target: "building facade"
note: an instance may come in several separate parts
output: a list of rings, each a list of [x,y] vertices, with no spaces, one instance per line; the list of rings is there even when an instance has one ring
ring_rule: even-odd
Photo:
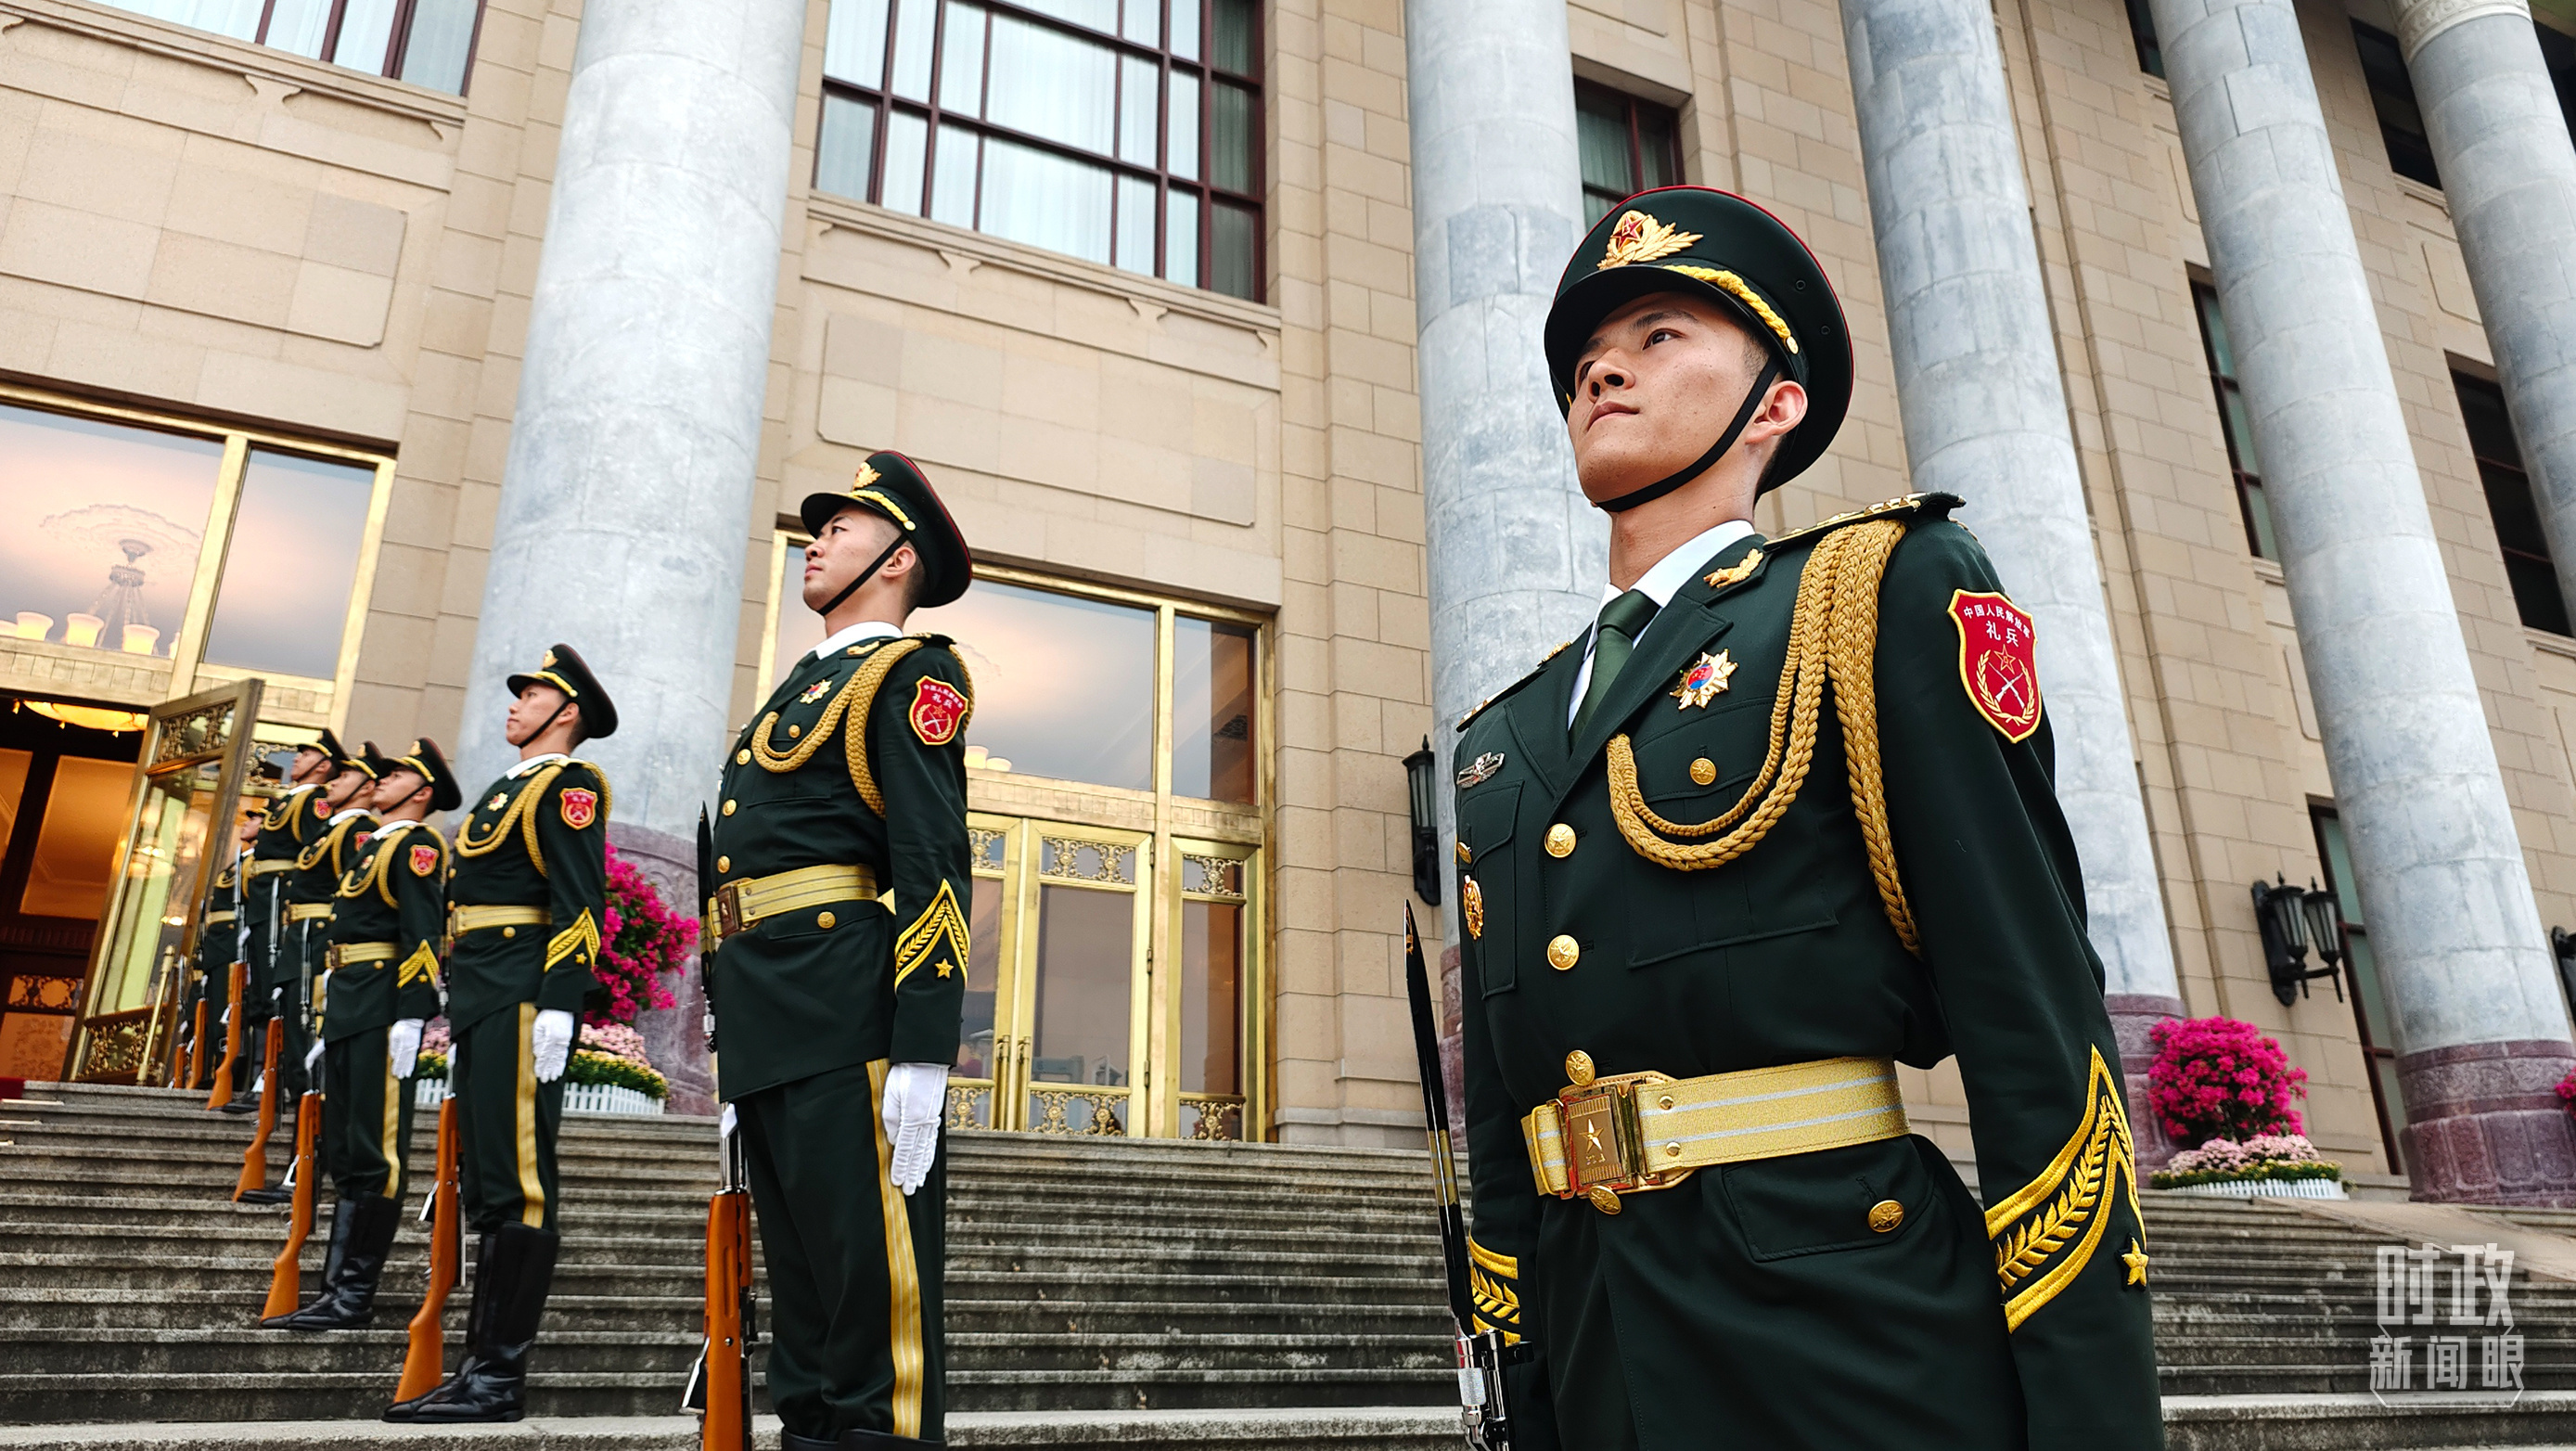
[[[743,721],[818,627],[795,601],[796,500],[891,446],[924,465],[979,554],[978,587],[919,623],[963,640],[979,703],[969,735],[978,885],[958,1121],[1044,1131],[1400,1144],[1420,1124],[1397,931],[1414,859],[1404,758],[1448,730],[1433,710],[1438,567],[1426,528],[1424,383],[1406,6],[1390,0],[816,0],[804,9],[747,508],[709,591],[625,596],[584,537],[516,534],[504,492],[550,486],[519,440],[531,343],[566,313],[539,280],[565,147],[614,150],[621,111],[574,0],[0,0],[0,694],[1,1074],[139,1070],[80,1061],[81,1023],[164,1001],[159,936],[188,880],[145,859],[194,851],[188,791],[156,788],[174,762],[221,786],[151,713],[230,691],[250,739],[476,737],[467,712],[497,530],[538,570],[618,603],[614,622],[511,620],[511,635],[579,644],[612,690],[685,621],[721,620],[733,644],[719,728]],[[2400,1026],[2376,967],[2287,578],[2156,27],[2143,0],[1995,0],[1992,19],[2179,1002],[2275,1032],[2308,1075],[2311,1136],[2360,1173],[2407,1173]],[[2576,927],[2576,646],[2536,492],[2386,0],[2299,5],[2306,55],[2539,920]],[[1770,532],[1906,491],[1913,476],[1844,21],[1829,0],[1578,0],[1564,8],[1581,221],[1677,178],[1743,191],[1805,235],[1840,287],[1859,363],[1851,417],[1825,462],[1759,506]],[[2333,889],[2343,920],[2328,974],[2277,993],[2250,886],[2276,879]],[[592,459],[578,508],[649,540],[679,448],[655,434],[647,457]],[[582,219],[585,249],[694,257],[691,215],[655,222],[650,198]],[[701,338],[641,329],[616,344],[675,399],[694,396]],[[724,735],[599,743],[612,779],[700,754],[710,795]],[[1963,1161],[1971,1151],[1955,1076],[1908,1071],[1916,1122]],[[713,171],[766,166],[712,103],[671,120]],[[2555,76],[2576,78],[2576,17],[2539,14],[2535,36]],[[611,821],[637,855],[665,858],[674,815]],[[1565,554],[1568,593],[1597,585],[1598,537]],[[589,0],[592,20],[651,18],[639,0]],[[2386,697],[2403,702],[2417,662],[2387,659]],[[1478,663],[1486,694],[1536,661]]]

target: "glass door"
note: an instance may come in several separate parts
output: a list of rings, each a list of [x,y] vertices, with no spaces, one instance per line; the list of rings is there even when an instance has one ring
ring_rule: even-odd
[[[1161,1043],[1154,1058],[1169,1069],[1156,1074],[1157,1132],[1197,1140],[1243,1140],[1247,1116],[1257,1124],[1264,1106],[1252,1098],[1259,1076],[1251,1067],[1265,1060],[1264,1025],[1249,988],[1258,956],[1258,850],[1244,844],[1182,839],[1172,842],[1178,865],[1178,891],[1172,895],[1167,933],[1177,973],[1165,975],[1157,1015]]]
[[[154,708],[138,760],[106,913],[100,926],[64,1077],[80,1081],[151,1084],[167,1075],[157,1051],[170,1041],[211,861],[207,850],[231,817],[244,780],[264,682],[253,677]]]

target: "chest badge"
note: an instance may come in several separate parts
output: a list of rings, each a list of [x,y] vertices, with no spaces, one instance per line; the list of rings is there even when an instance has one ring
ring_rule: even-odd
[[[439,854],[435,846],[428,844],[420,844],[410,847],[408,857],[410,869],[416,876],[425,877],[431,876],[437,867]]]
[[[831,688],[832,680],[827,679],[817,681],[800,693],[796,699],[797,704],[810,704],[822,698]]]
[[[485,804],[484,809],[490,811],[497,811],[503,808],[508,798],[506,792],[498,792]]]
[[[1483,906],[1481,889],[1472,875],[1464,877],[1461,898],[1461,913],[1463,924],[1471,938],[1481,939],[1483,920]]]
[[[1489,779],[1499,771],[1505,762],[1505,754],[1497,752],[1489,752],[1481,755],[1456,773],[1456,785],[1461,789],[1472,787]]]
[[[1960,636],[1960,678],[1973,707],[2011,742],[2020,743],[2036,731],[2043,713],[2035,666],[2035,633],[2032,617],[2000,593],[1954,591],[1949,610]]]
[[[1722,650],[1713,656],[1703,652],[1697,661],[1682,670],[1676,689],[1668,693],[1679,702],[1679,709],[1705,707],[1712,698],[1728,689],[1731,676],[1737,668],[1728,651]]]
[[[596,818],[598,793],[584,788],[567,788],[560,793],[560,811],[564,823],[575,830],[586,829]]]

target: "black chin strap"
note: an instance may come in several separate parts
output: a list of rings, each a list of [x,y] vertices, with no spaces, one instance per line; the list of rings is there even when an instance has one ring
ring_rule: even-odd
[[[1661,498],[1696,478],[1719,461],[1738,439],[1767,395],[1767,390],[1782,374],[1782,365],[1776,354],[1769,354],[1765,368],[1747,395],[1733,420],[1717,441],[1697,460],[1658,482],[1596,505],[1605,512],[1623,512]]]
[[[522,740],[507,742],[514,748],[524,747],[527,743],[541,738],[567,708],[575,703],[570,696],[566,695],[551,714],[533,731]]]
[[[826,618],[877,572],[893,555],[909,541],[899,533],[896,539],[824,606],[815,611],[818,615]]]

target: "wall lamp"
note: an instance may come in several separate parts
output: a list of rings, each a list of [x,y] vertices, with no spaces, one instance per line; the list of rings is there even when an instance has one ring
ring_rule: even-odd
[[[1436,758],[1425,736],[1421,748],[1404,759],[1403,764],[1408,779],[1413,849],[1412,856],[1413,887],[1417,896],[1428,905],[1436,907],[1442,903],[1436,803]]]
[[[2345,954],[2340,907],[2332,891],[2317,888],[2313,880],[2307,889],[2290,886],[2276,874],[2275,883],[2254,882],[2251,891],[2274,995],[2286,1007],[2308,994],[2307,982],[2324,977],[2334,984],[2338,1002],[2342,1000],[2340,965]],[[2323,965],[2313,969],[2305,967],[2305,951],[2313,945]]]

